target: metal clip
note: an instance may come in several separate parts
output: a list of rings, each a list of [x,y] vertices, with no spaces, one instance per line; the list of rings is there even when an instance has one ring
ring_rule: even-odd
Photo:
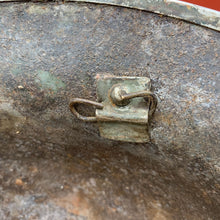
[[[155,95],[152,92],[148,91],[140,91],[131,93],[127,93],[126,88],[125,86],[124,88],[119,84],[117,84],[111,88],[110,92],[110,96],[112,100],[113,103],[119,106],[125,106],[129,104],[130,100],[131,99],[139,97],[143,97],[146,101],[147,102],[149,102],[149,115],[152,116],[156,109],[157,105],[157,99]]]
[[[92,105],[98,108],[103,109],[103,104],[96,102],[85,99],[78,98],[74,98],[70,103],[69,106],[70,110],[77,118],[82,120],[86,122],[96,122],[97,120],[97,118],[95,117],[91,117],[83,116],[77,112],[76,108],[74,107],[79,104],[83,104]]]
[[[97,90],[98,102],[88,100],[79,98],[74,98],[69,105],[71,112],[78,118],[87,122],[98,122],[101,136],[111,139],[132,142],[138,142],[140,143],[149,141],[148,124],[149,119],[155,111],[157,106],[157,98],[150,90],[150,79],[146,77],[126,77],[104,76],[97,75]],[[79,104],[92,105],[96,107],[96,115],[91,117],[84,116],[78,113],[75,106]]]

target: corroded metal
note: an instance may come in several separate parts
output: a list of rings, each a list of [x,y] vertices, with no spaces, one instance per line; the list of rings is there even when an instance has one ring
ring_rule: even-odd
[[[84,2],[97,3],[111,5],[126,7],[138,9],[145,10],[165,15],[172,17],[178,18],[198,24],[204,26],[220,31],[220,12],[207,8],[193,4],[181,1],[175,0],[156,0],[158,1],[152,0],[109,0],[75,0],[73,1],[80,2]],[[67,0],[67,2],[72,2],[71,0]]]
[[[78,98],[74,98],[74,100],[73,98],[69,105],[70,110],[75,116],[81,120],[85,121],[86,122],[95,122],[97,121],[96,117],[89,116],[91,117],[80,115],[82,114],[79,114],[75,107],[76,105],[80,104],[91,105],[96,107],[97,108],[101,108],[101,110],[104,106],[100,103],[99,103],[85,99]]]
[[[216,31],[176,19],[138,10],[95,4],[19,3],[1,3],[0,12],[0,184],[0,219],[75,219],[154,219],[220,219],[219,207],[220,201],[220,150],[219,146],[220,140],[219,102],[220,98],[219,76],[220,33]],[[91,123],[83,123],[72,116],[68,107],[69,97],[81,97],[95,101],[96,93],[95,76],[100,73],[151,78],[152,92],[158,96],[158,106],[150,124],[151,142],[142,144],[115,141],[105,139],[99,136],[97,124]],[[85,115],[90,113],[89,105],[85,110]]]
[[[56,0],[57,3],[62,3],[62,4],[74,2],[91,3],[110,5],[117,6],[132,8],[137,9],[144,10],[164,15],[189,21],[215,30],[220,31],[220,12],[218,11],[207,8],[197,5],[182,1],[174,0],[156,0],[158,1],[150,0],[95,0]],[[40,1],[32,0],[19,0],[15,1],[9,0],[0,0],[0,4],[2,2],[40,2],[44,3],[46,2],[50,2],[50,0],[38,0]]]
[[[113,97],[114,98],[113,103],[120,106],[124,106],[128,104],[126,103],[130,103],[130,99],[141,97],[143,97],[148,103],[149,101],[149,116],[151,117],[155,111],[157,106],[157,99],[155,95],[151,92],[147,90],[142,91],[132,92],[128,93],[125,86],[125,89],[124,87],[120,88],[121,86],[122,85],[117,86],[121,89],[118,90],[118,96],[115,96],[115,93]]]
[[[149,142],[150,138],[148,132],[148,121],[152,114],[155,110],[157,101],[155,97],[150,91],[151,86],[150,79],[146,77],[136,77],[132,76],[128,77],[123,76],[121,77],[117,76],[99,75],[97,77],[97,92],[98,100],[103,103],[104,107],[102,110],[96,109],[96,116],[99,124],[99,128],[101,136],[115,140],[144,143],[142,142]],[[148,98],[147,103],[144,98]]]
[[[123,77],[101,75],[97,75],[97,95],[98,99],[101,103],[79,98],[74,98],[69,105],[71,111],[77,118],[87,122],[94,122],[98,121],[100,133],[103,137],[115,140],[143,143],[144,142],[149,142],[148,125],[148,121],[155,111],[157,104],[157,98],[150,90],[151,86],[149,77],[129,77],[121,76]],[[81,104],[92,105],[96,107],[96,116],[90,117],[80,115],[74,106],[77,104]]]

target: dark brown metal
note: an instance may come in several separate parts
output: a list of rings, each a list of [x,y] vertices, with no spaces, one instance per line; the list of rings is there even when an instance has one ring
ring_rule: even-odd
[[[194,24],[147,12],[125,8],[92,4],[67,3],[63,4],[51,3],[36,3],[2,3],[0,9],[0,155],[0,219],[24,219],[28,218],[57,220],[64,219],[193,219],[220,219],[220,174],[220,139],[219,102],[220,98],[219,81],[220,33]],[[108,95],[109,89],[116,83],[128,84],[133,88],[126,93],[150,90],[147,79],[142,88],[136,87],[134,83],[119,79],[115,77],[114,82],[108,78],[107,85],[95,82],[97,78],[101,80],[113,74],[119,76],[150,77],[158,102],[158,106],[149,126],[137,127],[135,121],[147,123],[150,105],[141,98],[130,99],[131,103],[128,107],[120,108],[111,105]],[[109,140],[98,135],[98,127],[100,123],[103,131],[109,124],[113,135],[118,131],[112,127],[121,114],[125,118],[125,108],[129,119],[129,108],[134,108],[130,115],[135,133],[141,131],[137,137],[146,138],[146,143],[135,143]],[[99,124],[82,123],[75,116],[70,117],[69,103],[75,96],[107,104],[109,109],[96,109],[96,115]],[[84,116],[95,116],[89,114],[94,106],[80,104],[75,108]],[[104,117],[110,116],[110,107],[116,110],[113,121],[103,121]],[[141,112],[146,112],[140,120]],[[82,113],[77,107],[84,108]],[[145,134],[149,132],[149,141]],[[141,107],[137,115],[137,107]]]
[[[95,122],[97,121],[96,117],[90,116],[91,117],[80,115],[82,114],[79,114],[75,107],[76,105],[81,104],[93,105],[94,106],[101,109],[104,107],[103,104],[95,102],[96,101],[91,101],[86,99],[76,98],[75,98],[70,102],[69,107],[71,112],[78,118],[84,121],[89,122]]]

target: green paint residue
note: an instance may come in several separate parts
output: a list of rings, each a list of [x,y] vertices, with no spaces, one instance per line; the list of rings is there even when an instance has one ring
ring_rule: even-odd
[[[59,89],[64,88],[65,88],[65,84],[62,81],[56,77],[52,75],[49,72],[40,70],[37,72],[37,76],[35,82],[39,83],[43,89],[50,89],[54,91],[55,92],[57,92]]]

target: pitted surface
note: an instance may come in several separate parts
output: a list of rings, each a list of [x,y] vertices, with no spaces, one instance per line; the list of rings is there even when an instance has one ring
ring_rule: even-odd
[[[0,91],[0,116],[1,146],[0,150],[1,188],[1,200],[3,205],[0,214],[6,219],[50,218],[59,219],[62,214],[68,219],[102,219],[106,217],[110,219],[189,219],[198,218],[202,219],[216,219],[219,215],[219,141],[219,68],[220,40],[218,32],[173,19],[135,10],[88,4],[8,4],[1,4],[0,33]],[[96,100],[95,75],[99,73],[108,73],[116,75],[146,76],[151,78],[154,90],[159,99],[158,108],[151,122],[151,142],[147,144],[128,144],[111,141],[99,137],[96,125],[82,123],[74,118],[69,111],[68,103],[72,96]],[[84,114],[90,111],[86,108]]]

